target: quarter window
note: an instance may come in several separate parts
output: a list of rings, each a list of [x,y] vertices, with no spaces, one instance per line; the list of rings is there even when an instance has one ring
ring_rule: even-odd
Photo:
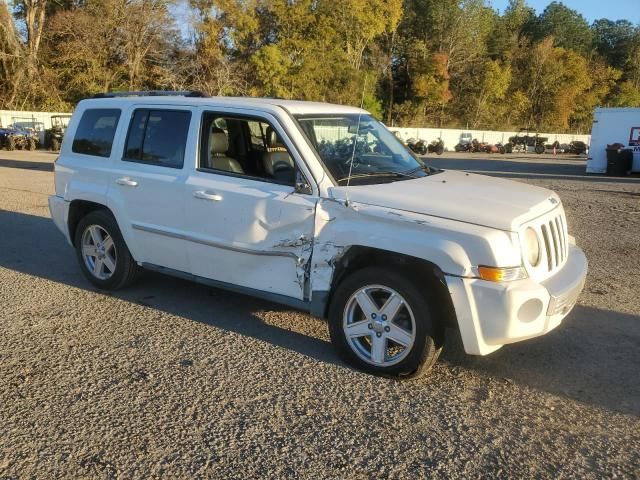
[[[72,146],[72,152],[95,156],[106,157],[110,156],[113,141],[121,110],[117,109],[88,109],[83,113],[75,134]]]
[[[179,169],[183,167],[188,133],[191,116],[191,112],[179,110],[158,110],[140,109],[135,111],[131,121],[125,147],[123,160],[150,164]]]

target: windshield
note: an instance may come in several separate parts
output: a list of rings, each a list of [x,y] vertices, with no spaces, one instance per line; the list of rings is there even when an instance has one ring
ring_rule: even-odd
[[[310,143],[315,149],[319,157],[338,184],[345,184],[350,176],[350,183],[386,183],[392,181],[405,180],[427,175],[432,172],[422,161],[409,152],[401,142],[382,124],[367,114],[340,114],[330,115],[296,116],[297,119]]]

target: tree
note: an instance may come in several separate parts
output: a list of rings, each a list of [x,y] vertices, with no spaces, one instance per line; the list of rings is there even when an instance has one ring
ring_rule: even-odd
[[[569,119],[575,107],[578,98],[592,86],[592,82],[589,76],[586,59],[572,50],[554,47],[552,38],[548,38],[532,47],[521,48],[513,59],[517,74],[514,80],[514,89],[523,92],[529,100],[529,107],[519,119],[525,127],[539,128],[544,127],[548,128],[565,129],[569,128]]]
[[[575,10],[570,9],[560,2],[553,2],[548,5],[538,19],[529,25],[533,39],[538,41],[548,37],[554,37],[554,46],[573,50],[583,55],[588,55],[592,47],[592,37],[589,25],[585,18]]]
[[[591,28],[593,33],[593,42],[595,50],[607,61],[610,66],[620,69],[624,67],[630,52],[634,35],[637,30],[632,23],[626,20],[618,20],[614,22],[607,19],[598,19],[593,24]]]

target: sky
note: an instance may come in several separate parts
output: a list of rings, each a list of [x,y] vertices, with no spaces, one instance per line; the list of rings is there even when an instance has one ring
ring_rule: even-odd
[[[613,20],[625,19],[635,24],[640,24],[640,0],[563,0],[562,3],[566,6],[579,12],[591,23],[595,20],[601,18],[606,18]],[[527,0],[528,5],[535,9],[539,15],[544,9],[552,0]],[[491,4],[502,13],[508,4],[508,0],[489,0]]]

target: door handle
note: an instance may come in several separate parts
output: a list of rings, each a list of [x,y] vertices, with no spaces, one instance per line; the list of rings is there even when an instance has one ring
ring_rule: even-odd
[[[138,184],[138,182],[127,177],[123,177],[116,180],[116,183],[120,185],[132,187],[136,187]]]
[[[214,201],[221,201],[223,197],[220,195],[212,192],[200,191],[193,191],[193,196],[199,199]]]

